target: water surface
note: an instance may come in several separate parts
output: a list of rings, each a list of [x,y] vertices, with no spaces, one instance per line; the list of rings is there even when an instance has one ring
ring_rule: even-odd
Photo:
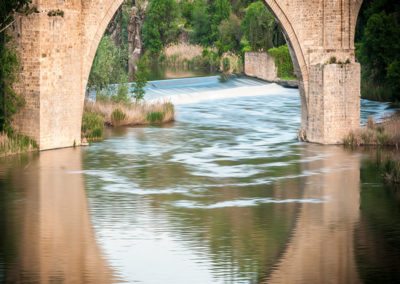
[[[374,159],[374,153],[348,151],[339,146],[322,146],[297,142],[296,135],[300,122],[300,103],[298,91],[243,78],[237,78],[225,84],[219,83],[217,76],[208,78],[153,82],[148,89],[148,99],[167,99],[176,103],[177,122],[162,127],[126,128],[111,130],[106,140],[86,148],[51,151],[2,159],[0,165],[0,282],[135,283],[393,283],[400,281],[400,212],[398,191],[383,184]],[[386,104],[363,101],[363,122],[370,114],[378,118],[391,111]]]

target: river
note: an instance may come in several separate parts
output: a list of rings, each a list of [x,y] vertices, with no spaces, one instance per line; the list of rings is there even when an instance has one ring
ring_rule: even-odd
[[[153,81],[147,88],[147,100],[170,100],[176,104],[176,122],[160,127],[121,128],[108,131],[106,140],[86,148],[64,149],[0,159],[0,282],[15,283],[221,283],[400,283],[400,195],[397,189],[384,185],[375,160],[376,151],[351,151],[339,146],[323,146],[298,142],[296,136],[300,123],[300,101],[298,91],[246,78],[235,78],[225,83],[219,82],[218,77]],[[371,115],[378,119],[392,111],[387,104],[362,101],[362,122]]]

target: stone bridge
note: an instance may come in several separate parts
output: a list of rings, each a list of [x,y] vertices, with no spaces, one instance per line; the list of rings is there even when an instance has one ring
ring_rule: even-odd
[[[11,31],[15,37],[21,57],[22,66],[21,77],[15,89],[25,96],[26,106],[16,117],[14,123],[15,129],[35,139],[43,150],[79,145],[81,140],[81,122],[85,91],[91,66],[100,40],[108,24],[123,0],[33,0],[33,5],[37,6],[39,13],[18,18]],[[325,144],[340,143],[343,137],[348,131],[359,127],[360,113],[360,65],[355,61],[354,44],[354,37],[357,18],[362,0],[265,0],[266,4],[280,22],[290,47],[292,57],[297,74],[301,81],[300,90],[302,109],[302,120],[301,133],[307,141]]]

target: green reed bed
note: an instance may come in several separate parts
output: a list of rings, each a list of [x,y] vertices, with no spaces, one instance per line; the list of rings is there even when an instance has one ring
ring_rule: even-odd
[[[38,150],[38,146],[36,142],[30,138],[26,136],[18,134],[12,134],[0,133],[0,156],[4,157],[9,155],[33,151]]]

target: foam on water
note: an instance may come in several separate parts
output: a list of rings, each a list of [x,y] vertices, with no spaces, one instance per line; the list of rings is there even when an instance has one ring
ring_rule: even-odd
[[[212,204],[203,204],[199,202],[186,200],[182,200],[171,203],[175,207],[191,209],[214,209],[232,207],[247,207],[256,206],[262,204],[273,204],[296,203],[315,203],[315,204],[327,202],[328,198],[326,197],[324,198],[314,198],[292,199],[278,199],[268,198],[246,199],[232,200],[214,203]]]
[[[280,93],[285,93],[284,88],[276,84],[266,84],[259,86],[251,86],[235,87],[227,89],[217,90],[202,91],[177,94],[164,94],[152,99],[148,100],[149,103],[168,101],[176,105],[189,104],[197,103],[207,101],[221,99],[235,98],[244,97],[265,96]]]

